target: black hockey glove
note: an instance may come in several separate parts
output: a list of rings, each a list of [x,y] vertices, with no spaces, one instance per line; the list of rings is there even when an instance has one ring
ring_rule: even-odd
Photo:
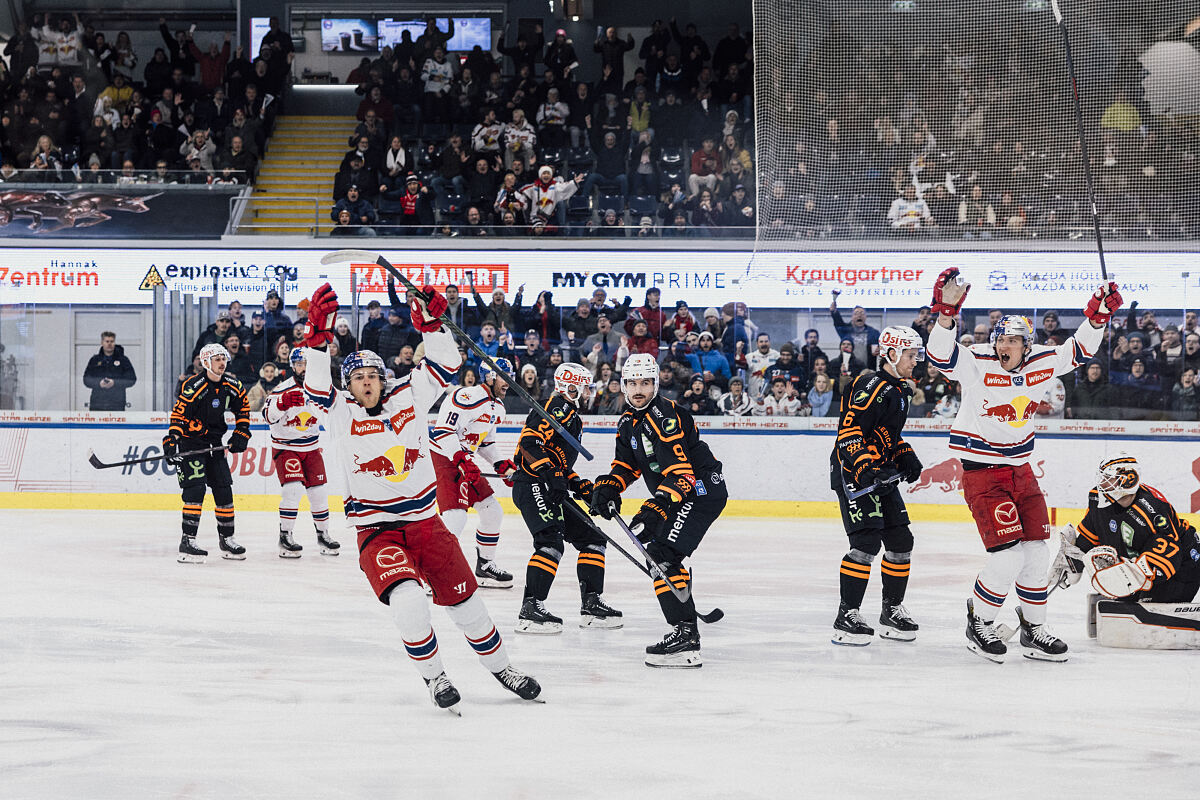
[[[897,455],[895,459],[895,463],[902,476],[903,481],[907,483],[912,483],[918,481],[923,470],[923,465],[910,446],[905,446]]]
[[[622,487],[618,480],[610,475],[603,475],[598,478],[593,487],[590,505],[590,513],[594,516],[598,515],[605,519],[612,519],[621,512],[621,497]]]
[[[875,495],[883,495],[895,489],[901,477],[901,471],[894,466],[889,464],[885,464],[876,469],[873,481],[876,484]]]
[[[594,484],[592,481],[578,477],[570,481],[570,490],[573,497],[581,502],[590,504],[594,489]]]
[[[568,481],[558,470],[547,469],[539,472],[539,477],[545,488],[546,503],[550,506],[561,506],[568,498]]]
[[[174,466],[178,466],[182,464],[184,460],[180,455],[180,450],[181,440],[176,436],[171,436],[164,441],[163,446],[163,450],[166,461]]]
[[[652,498],[645,501],[631,521],[630,527],[635,528],[640,524],[642,529],[637,535],[645,544],[659,537],[667,522],[668,516],[666,509],[658,500]]]
[[[250,437],[249,432],[244,432],[236,429],[229,442],[228,447],[229,452],[237,454],[244,452],[247,448]]]

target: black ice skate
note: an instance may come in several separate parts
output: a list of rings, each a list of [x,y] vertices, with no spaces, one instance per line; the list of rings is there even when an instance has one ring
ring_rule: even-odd
[[[477,559],[475,569],[475,574],[478,583],[481,587],[496,588],[511,588],[513,584],[513,578],[512,574],[500,568],[494,560],[482,558],[477,549]]]
[[[849,646],[865,646],[870,643],[874,634],[874,629],[865,623],[858,608],[849,608],[841,602],[834,624],[835,631],[830,641],[835,644]]]
[[[677,622],[674,629],[666,635],[662,641],[646,647],[645,665],[658,668],[700,668],[702,664],[700,648],[700,639],[696,622]]]
[[[446,709],[457,716],[461,716],[461,712],[457,707],[461,699],[459,692],[449,680],[444,672],[432,679],[425,679],[432,701],[440,708]]]
[[[541,634],[558,634],[562,632],[562,619],[550,613],[541,601],[531,597],[525,597],[520,611],[515,631],[520,633]]]
[[[968,598],[967,603],[968,612],[966,629],[967,645],[969,649],[984,658],[997,663],[1004,663],[1007,647],[992,623],[984,620],[974,614],[973,607],[973,599]]]
[[[219,538],[219,545],[222,552],[222,558],[229,560],[245,560],[246,556],[246,551],[244,547],[237,543],[232,534],[227,535],[221,535]]]
[[[340,552],[340,543],[330,538],[328,533],[323,531],[318,531],[317,540],[320,547],[320,554],[330,556],[337,556]]]
[[[1068,646],[1062,641],[1049,632],[1044,624],[1033,624],[1026,621],[1020,608],[1016,611],[1020,620],[1020,645],[1025,649],[1024,656],[1030,659],[1057,662],[1064,662],[1068,660],[1067,654]]]
[[[279,536],[279,557],[284,558],[301,558],[302,546],[295,542],[291,532],[286,532],[281,530]]]
[[[593,592],[585,595],[582,600],[581,611],[580,628],[598,628],[615,629],[623,627],[622,612],[611,607],[603,600],[599,594]]]
[[[902,604],[898,603],[894,605],[890,604],[885,601],[883,605],[881,615],[879,619],[880,627],[879,633],[881,637],[901,641],[914,641],[919,627]]]
[[[195,543],[195,537],[191,536],[183,535],[180,542],[178,560],[179,563],[204,563],[207,555],[207,551],[198,548]]]
[[[510,666],[498,672],[493,673],[496,678],[504,687],[523,699],[541,703],[543,700],[538,699],[541,691],[540,684],[533,678],[518,671]]]

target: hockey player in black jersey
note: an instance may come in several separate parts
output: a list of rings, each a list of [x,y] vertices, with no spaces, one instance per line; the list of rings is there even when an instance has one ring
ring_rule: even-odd
[[[510,474],[513,480],[512,499],[533,536],[535,550],[528,563],[523,601],[515,631],[542,635],[562,633],[562,619],[549,612],[544,605],[564,552],[564,542],[570,542],[579,552],[576,567],[581,594],[581,627],[618,628],[623,626],[622,613],[608,606],[601,597],[604,588],[606,541],[600,534],[573,516],[565,516],[562,505],[573,497],[585,503],[590,502],[593,483],[577,475],[572,468],[579,453],[536,411],[530,411],[521,433],[515,458],[517,469]],[[577,441],[583,429],[578,409],[585,401],[593,377],[586,368],[577,363],[563,363],[554,372],[555,391],[544,407]]]
[[[882,369],[878,372],[862,371],[842,394],[837,439],[830,458],[831,488],[836,492],[850,547],[840,564],[840,603],[832,643],[859,646],[869,644],[875,630],[865,623],[860,611],[875,556],[884,548],[881,570],[882,588],[881,636],[904,641],[915,640],[918,627],[902,604],[908,583],[913,538],[906,507],[896,485],[900,479],[910,483],[919,479],[923,467],[910,445],[901,438],[913,391],[904,380],[911,377],[915,364],[925,358],[921,337],[908,326],[891,326],[882,331],[879,342]]]
[[[622,369],[622,388],[630,408],[620,418],[611,472],[598,478],[592,493],[592,511],[610,520],[620,512],[620,494],[641,475],[651,493],[630,524],[676,589],[689,590],[690,576],[682,561],[694,552],[704,535],[725,507],[728,498],[722,466],[699,436],[691,413],[658,394],[658,366],[651,355],[637,354],[628,357]],[[667,622],[674,627],[661,642],[646,647],[645,663],[650,666],[692,668],[702,666],[695,604],[688,590],[686,603],[681,601],[662,580],[653,585]]]

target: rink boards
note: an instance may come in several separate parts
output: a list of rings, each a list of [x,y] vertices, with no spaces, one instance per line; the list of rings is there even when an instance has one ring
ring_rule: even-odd
[[[173,468],[160,461],[96,471],[88,462],[89,450],[108,463],[159,454],[168,416],[160,413],[40,413],[0,411],[0,508],[177,509],[178,491]],[[726,513],[743,516],[826,517],[837,513],[833,494],[829,489],[828,462],[837,422],[830,418],[698,418],[698,425],[717,458],[722,460],[731,500]],[[1200,511],[1200,424],[1163,422],[1099,422],[1049,420],[1024,423],[1037,431],[1037,447],[1030,462],[1053,509],[1083,508],[1099,460],[1122,449],[1136,455],[1143,465],[1143,480],[1161,490],[1183,514]],[[919,419],[909,421],[905,434],[926,467],[920,482],[901,489],[916,520],[969,520],[961,499],[961,467],[947,446],[948,421]],[[257,424],[247,452],[229,455],[239,509],[271,510],[278,498],[267,425]],[[582,440],[596,460],[577,462],[576,470],[589,479],[605,471],[613,455],[616,417],[587,419]],[[497,438],[505,456],[514,450],[523,417],[510,416],[499,426]],[[332,495],[342,495],[343,469],[326,453]],[[500,496],[506,500],[507,490],[496,481]],[[630,495],[645,495],[641,484]]]

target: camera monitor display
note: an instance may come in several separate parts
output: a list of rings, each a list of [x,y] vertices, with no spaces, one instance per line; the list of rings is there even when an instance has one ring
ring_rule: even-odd
[[[321,21],[322,52],[373,53],[379,50],[377,26],[374,20],[358,18],[326,18]]]
[[[476,44],[488,52],[491,48],[491,19],[486,17],[471,17],[461,18],[455,17],[454,22],[454,35],[447,43],[447,51],[470,51]],[[378,22],[379,46],[394,46],[400,42],[403,31],[408,30],[413,41],[419,38],[426,28],[426,22],[422,19],[405,19],[383,18]],[[437,18],[435,22],[437,28],[444,33],[449,31],[449,18]]]

